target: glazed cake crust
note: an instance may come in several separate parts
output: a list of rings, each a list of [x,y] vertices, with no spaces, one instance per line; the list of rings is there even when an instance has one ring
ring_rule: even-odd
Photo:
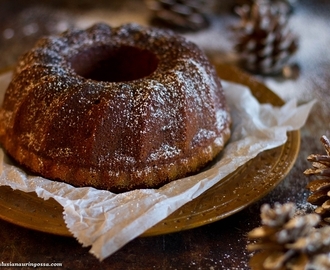
[[[66,182],[75,186],[89,186],[118,192],[141,188],[155,188],[169,182],[199,171],[221,151],[230,135],[230,117],[219,78],[205,56],[197,46],[172,32],[129,24],[114,28],[101,23],[93,26],[86,30],[71,30],[57,36],[46,37],[38,41],[34,48],[21,58],[14,72],[13,78],[6,92],[3,104],[0,110],[0,142],[9,155],[19,163],[33,172],[47,178]]]

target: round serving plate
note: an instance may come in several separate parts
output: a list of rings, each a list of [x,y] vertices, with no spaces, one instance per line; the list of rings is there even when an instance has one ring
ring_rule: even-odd
[[[181,231],[201,226],[227,217],[239,211],[262,198],[276,187],[285,177],[292,167],[298,155],[300,144],[300,131],[291,131],[285,144],[277,148],[265,151],[239,168],[234,172],[195,199],[180,208],[168,217],[145,232],[142,236],[152,236]],[[0,218],[7,221],[23,227],[53,234],[65,236],[72,236],[64,223],[62,206],[52,199],[46,201],[40,198],[34,193],[25,193],[6,186],[0,186]],[[243,84],[250,87],[251,91],[260,103],[270,103],[279,107],[285,103],[263,84],[235,67],[224,64],[214,64],[221,79]]]

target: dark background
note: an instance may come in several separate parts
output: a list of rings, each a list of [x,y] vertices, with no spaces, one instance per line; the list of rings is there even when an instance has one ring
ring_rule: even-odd
[[[329,24],[330,1],[303,0],[298,1],[291,16],[300,19],[295,22],[302,41],[302,46],[298,55],[302,57],[297,60],[300,67],[300,77],[294,80],[286,81],[281,78],[256,77],[273,86],[275,92],[281,93],[285,92],[284,99],[294,96],[300,103],[314,98],[318,99],[306,124],[301,131],[301,148],[296,162],[288,176],[274,190],[261,200],[232,216],[205,226],[178,233],[145,238],[137,238],[101,263],[73,238],[57,236],[30,230],[0,220],[0,262],[63,262],[63,269],[248,269],[249,254],[246,249],[247,240],[246,235],[248,231],[260,225],[260,206],[265,203],[273,204],[277,202],[284,203],[290,201],[296,203],[301,212],[311,208],[306,201],[308,193],[305,187],[309,180],[302,172],[311,165],[305,160],[310,153],[325,153],[319,138],[324,134],[329,135],[329,128],[330,50],[330,31],[324,31],[325,28],[314,28],[315,22]],[[18,56],[30,48],[41,35],[57,32],[62,29],[59,23],[64,21],[66,26],[74,25],[77,17],[88,14],[94,10],[116,10],[123,13],[131,1],[126,0],[118,1],[22,1],[0,1],[0,69],[15,65]],[[224,1],[217,9],[218,16],[235,17],[232,11],[232,1]],[[144,1],[134,1],[139,3],[142,7]],[[309,42],[310,34],[314,40]],[[301,21],[305,25],[299,28]],[[288,92],[282,90],[288,88]]]

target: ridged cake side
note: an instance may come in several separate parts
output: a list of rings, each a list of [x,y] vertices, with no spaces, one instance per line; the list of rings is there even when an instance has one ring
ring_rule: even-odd
[[[112,28],[104,24],[97,24],[86,30],[74,30],[66,32],[59,36],[45,37],[38,42],[33,49],[22,57],[15,71],[13,79],[6,92],[3,105],[0,111],[0,141],[8,153],[22,165],[47,178],[64,181],[77,186],[88,186],[115,191],[123,191],[141,187],[155,187],[198,171],[219,153],[230,136],[230,117],[219,78],[205,56],[196,45],[169,31],[142,27],[135,24],[129,24],[116,28]],[[153,70],[155,64],[155,70],[142,78],[120,81],[100,81],[81,75],[90,72],[88,63],[93,62],[93,70],[104,56],[109,57],[123,47],[129,54],[138,49],[145,61],[140,60],[141,70]],[[133,64],[136,55],[128,55],[125,66]],[[155,55],[155,60],[147,61]]]

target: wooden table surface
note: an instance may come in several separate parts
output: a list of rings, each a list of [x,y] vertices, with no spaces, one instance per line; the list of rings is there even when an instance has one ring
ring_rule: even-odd
[[[256,77],[285,100],[296,98],[300,104],[315,98],[319,101],[313,108],[305,126],[301,130],[301,148],[297,159],[291,171],[275,189],[262,199],[228,218],[198,228],[171,234],[135,239],[111,256],[101,262],[88,252],[90,248],[82,247],[75,238],[58,236],[31,230],[0,220],[0,262],[62,263],[62,267],[54,267],[50,269],[248,269],[249,253],[246,249],[247,240],[246,235],[248,231],[260,225],[260,206],[265,203],[273,204],[277,202],[294,202],[302,212],[312,208],[306,201],[308,193],[305,187],[309,180],[302,172],[311,165],[305,160],[310,153],[323,153],[324,149],[318,139],[323,135],[330,136],[330,130],[328,117],[330,110],[330,19],[328,15],[330,11],[330,1],[299,0],[295,3],[290,23],[300,39],[299,50],[295,59],[301,71],[297,79],[285,79],[277,77]],[[14,65],[19,55],[31,47],[36,40],[42,35],[61,31],[73,25],[86,26],[96,20],[117,20],[116,22],[134,21],[141,22],[147,14],[142,1],[101,1],[16,1],[0,1],[0,69]],[[187,34],[192,39],[208,52],[228,60],[231,53],[228,30],[228,26],[238,18],[231,11],[230,1],[228,3],[218,7],[217,20],[221,22],[212,31],[218,30],[215,35],[221,38],[209,44],[197,35]],[[116,13],[118,17],[112,18]]]

